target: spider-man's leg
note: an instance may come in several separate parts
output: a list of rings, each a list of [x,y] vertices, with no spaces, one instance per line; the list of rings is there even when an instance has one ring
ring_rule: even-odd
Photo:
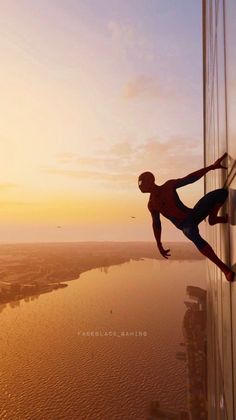
[[[228,215],[224,216],[216,216],[219,210],[226,200],[228,196],[228,192],[227,189],[221,188],[208,193],[197,202],[193,209],[193,216],[194,222],[198,224],[202,221],[208,216],[209,225],[213,225],[217,223],[226,223],[228,220]]]
[[[186,236],[194,243],[201,253],[209,259],[219,267],[221,271],[225,274],[227,280],[229,281],[233,281],[234,279],[235,273],[224,263],[218,258],[214,251],[208,243],[200,236],[198,226],[196,225],[190,225],[185,225],[182,230],[185,235]]]

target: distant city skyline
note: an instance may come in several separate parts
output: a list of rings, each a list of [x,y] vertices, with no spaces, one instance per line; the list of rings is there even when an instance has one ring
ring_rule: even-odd
[[[64,0],[35,2],[24,0],[18,3],[4,0],[1,4],[0,30],[1,84],[1,140],[0,144],[1,182],[0,242],[13,242],[110,240],[115,241],[154,240],[147,208],[148,195],[140,193],[137,186],[138,175],[147,169],[155,173],[157,185],[170,178],[182,176],[203,166],[201,3],[193,0],[156,0],[100,1]],[[203,182],[199,181],[178,191],[185,203],[191,207],[203,194]],[[163,218],[163,241],[185,240],[184,235]]]

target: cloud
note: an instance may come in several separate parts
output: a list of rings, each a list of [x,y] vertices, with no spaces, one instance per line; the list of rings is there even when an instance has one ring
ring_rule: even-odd
[[[147,39],[145,35],[136,27],[132,25],[118,22],[113,20],[108,23],[108,30],[111,38],[112,44],[112,51],[121,56],[121,58],[126,58],[128,57],[134,59],[144,60],[149,62],[154,60],[155,54],[153,43],[152,39]]]
[[[22,209],[26,207],[32,207],[37,206],[41,203],[37,202],[20,201],[10,200],[0,200],[0,204],[1,210],[4,210],[6,207],[8,210],[15,209]]]
[[[18,187],[18,185],[13,183],[0,183],[0,190],[7,190]]]
[[[95,151],[94,156],[78,156],[74,155],[67,161],[67,166],[62,168],[59,161],[55,167],[42,168],[47,174],[64,176],[83,181],[86,180],[93,182],[105,183],[107,186],[117,184],[121,186],[133,187],[138,175],[142,172],[148,170],[158,175],[158,181],[163,182],[168,179],[183,176],[194,171],[203,166],[201,144],[191,140],[182,138],[174,138],[162,143],[156,138],[151,138],[140,144],[136,145],[126,142],[119,142],[109,148],[102,150],[103,154],[97,155]]]
[[[61,163],[62,164],[70,163],[75,157],[76,160],[77,155],[72,153],[60,153],[56,155],[56,157],[57,161]]]
[[[127,158],[131,156],[133,152],[133,148],[131,147],[130,143],[126,142],[119,142],[121,143],[117,143],[111,147],[110,152],[111,154],[116,156],[118,157],[122,157]]]
[[[131,99],[142,96],[155,97],[163,96],[163,92],[162,90],[158,85],[157,80],[151,77],[143,76],[142,75],[128,82],[124,87],[122,93],[123,98]]]
[[[139,96],[142,100],[146,98],[159,98],[162,100],[171,100],[172,103],[173,100],[178,101],[178,105],[180,98],[182,103],[186,98],[181,90],[177,89],[173,78],[170,80],[165,80],[165,83],[163,83],[158,75],[148,76],[150,75],[141,74],[134,77],[126,83],[124,85],[121,92],[122,97],[129,100],[139,98]]]
[[[108,22],[108,29],[114,42],[118,43],[123,46],[127,48],[132,48],[135,46],[136,40],[136,36],[134,28],[130,25],[113,21]]]
[[[84,170],[61,169],[53,168],[44,168],[44,172],[53,175],[58,175],[73,178],[79,181],[98,181],[101,185],[101,182],[106,185],[114,186],[114,184],[118,184],[123,186],[128,185],[133,185],[136,177],[132,173],[112,172],[114,173],[107,172],[103,172]]]
[[[153,137],[136,149],[136,158],[133,166],[138,169],[140,167],[144,168],[144,170],[149,170],[160,174],[161,178],[166,177],[170,178],[184,175],[184,174],[195,170],[200,165],[201,167],[201,153],[196,144],[186,139],[172,139],[166,142],[161,142],[154,138]]]

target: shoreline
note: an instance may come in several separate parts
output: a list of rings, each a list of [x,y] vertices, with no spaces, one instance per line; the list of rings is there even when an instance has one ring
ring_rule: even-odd
[[[18,301],[62,288],[67,286],[64,282],[72,281],[79,278],[81,274],[94,269],[102,268],[106,269],[111,266],[123,264],[132,260],[153,259],[163,260],[163,257],[159,254],[155,243],[146,243],[102,242],[84,242],[82,243],[70,243],[19,245],[0,245],[0,305]],[[192,244],[175,243],[163,244],[171,248],[171,254],[170,261],[178,261],[203,260],[204,258],[201,254],[197,252]]]

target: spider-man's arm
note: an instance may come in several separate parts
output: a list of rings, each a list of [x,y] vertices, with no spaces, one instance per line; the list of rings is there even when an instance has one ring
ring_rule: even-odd
[[[154,210],[148,203],[148,208],[151,213],[152,219],[152,225],[154,234],[158,248],[162,256],[167,259],[170,255],[169,253],[170,249],[165,250],[162,245],[161,240],[161,234],[162,228],[160,218],[160,213],[156,210]]]
[[[189,184],[197,181],[198,180],[208,172],[211,170],[215,169],[219,169],[221,168],[228,169],[220,163],[226,158],[227,154],[228,153],[224,153],[220,158],[215,161],[215,163],[207,167],[203,168],[188,175],[182,178],[176,179],[174,180],[175,184],[175,188],[178,188]]]
[[[209,167],[203,168],[188,175],[182,178],[175,179],[175,188],[179,188],[197,181],[198,180],[208,172],[213,169],[213,165],[210,165]]]

